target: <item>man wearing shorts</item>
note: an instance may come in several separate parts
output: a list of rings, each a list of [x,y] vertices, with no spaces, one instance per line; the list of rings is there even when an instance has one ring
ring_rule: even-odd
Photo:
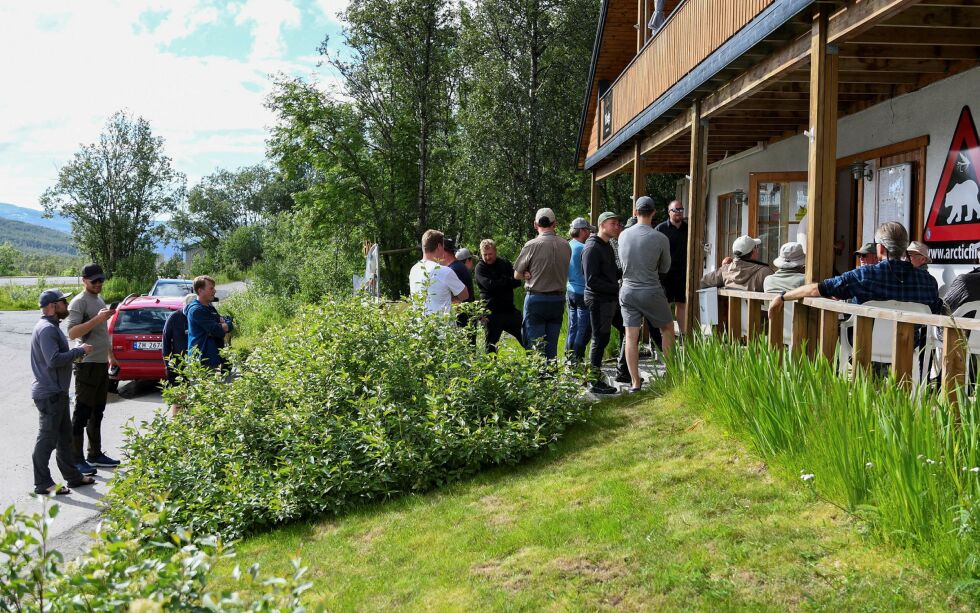
[[[668,239],[670,247],[670,268],[668,272],[661,276],[661,282],[668,301],[675,307],[676,319],[680,327],[681,334],[685,334],[686,290],[688,225],[684,220],[685,209],[681,201],[675,200],[668,205],[668,219],[654,228],[665,235]],[[648,197],[641,197],[638,202]]]
[[[674,339],[673,317],[659,277],[668,272],[671,266],[670,244],[666,236],[652,227],[654,208],[652,200],[643,196],[636,202],[637,224],[619,234],[619,253],[623,268],[623,283],[619,296],[626,333],[625,351],[627,365],[632,379],[630,392],[639,392],[642,382],[639,372],[639,334],[644,318],[661,331],[664,353],[670,352]]]

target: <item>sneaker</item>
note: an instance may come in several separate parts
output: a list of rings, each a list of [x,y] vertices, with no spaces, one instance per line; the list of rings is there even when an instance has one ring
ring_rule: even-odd
[[[591,385],[590,391],[595,394],[601,394],[605,395],[618,393],[618,388],[611,386],[604,382],[597,382]]]
[[[103,453],[94,458],[88,458],[88,463],[95,466],[113,468],[120,465],[120,461],[113,459]]]
[[[97,469],[88,462],[84,461],[84,460],[76,464],[76,467],[82,475],[90,476],[97,474]]]
[[[616,383],[632,384],[632,379],[628,372],[627,374],[618,374],[615,379]],[[646,379],[643,377],[641,377],[641,384],[646,382]]]

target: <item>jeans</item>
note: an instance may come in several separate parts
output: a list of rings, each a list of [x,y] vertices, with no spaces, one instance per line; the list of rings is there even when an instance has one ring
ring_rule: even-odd
[[[589,309],[593,340],[590,355],[590,363],[597,380],[601,380],[601,365],[604,353],[611,336],[611,330],[614,326],[620,333],[620,344],[619,357],[617,363],[617,376],[628,372],[624,350],[623,352],[625,334],[620,307],[618,301],[599,301],[591,300],[586,303]]]
[[[565,299],[564,295],[528,294],[525,299],[524,308],[524,320],[523,324],[525,345],[528,349],[532,348],[544,354],[547,359],[552,360],[557,357],[558,340],[564,317],[564,311]]]
[[[86,433],[89,439],[88,457],[95,459],[104,453],[101,444],[101,425],[104,415],[108,390],[108,365],[104,363],[80,363],[75,365],[75,388],[76,396],[74,413],[72,419],[72,427],[75,461],[80,463],[85,459],[83,446]]]
[[[566,353],[571,353],[577,362],[581,362],[584,358],[586,349],[592,334],[589,311],[585,303],[584,294],[570,293],[567,295],[568,313],[568,323],[566,343]]]
[[[35,489],[36,493],[42,493],[55,484],[50,473],[49,462],[52,451],[56,450],[56,458],[59,469],[66,482],[71,486],[81,481],[82,476],[75,465],[73,449],[71,423],[69,413],[69,397],[65,392],[34,401],[39,413],[39,431],[32,457]]]

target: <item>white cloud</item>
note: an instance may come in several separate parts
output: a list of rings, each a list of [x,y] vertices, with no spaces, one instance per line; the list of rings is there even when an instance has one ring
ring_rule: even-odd
[[[81,143],[95,142],[108,116],[121,108],[148,119],[156,134],[165,138],[167,152],[192,183],[218,166],[255,162],[263,159],[265,130],[274,120],[263,104],[272,84],[268,75],[283,72],[329,79],[328,72],[315,68],[316,57],[286,58],[282,34],[284,28],[302,28],[301,13],[291,0],[249,0],[217,7],[206,0],[91,0],[47,0],[42,3],[9,1],[0,5],[0,78],[5,86],[0,109],[0,201],[36,207],[40,194],[56,180],[58,168],[70,159]],[[164,50],[171,42],[191,36],[201,28],[218,22],[223,17],[239,25],[252,42],[249,57],[237,59],[215,56],[181,56]],[[139,18],[149,11],[157,15],[155,27]],[[341,3],[320,0],[317,8]]]

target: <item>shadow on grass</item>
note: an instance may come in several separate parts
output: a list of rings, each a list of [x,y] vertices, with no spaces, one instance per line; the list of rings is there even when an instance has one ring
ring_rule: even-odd
[[[626,408],[654,401],[670,390],[665,384],[655,384],[649,391],[638,396],[625,394],[595,403],[588,421],[572,425],[559,441],[516,464],[488,465],[467,476],[426,492],[414,492],[363,503],[335,514],[330,513],[298,519],[292,522],[269,527],[248,536],[257,537],[269,530],[277,530],[283,538],[303,539],[315,536],[316,526],[325,520],[372,519],[390,513],[405,511],[419,505],[433,505],[448,496],[457,496],[477,487],[496,484],[513,479],[532,478],[546,470],[552,469],[557,462],[565,461],[618,438],[629,428],[636,425]]]

